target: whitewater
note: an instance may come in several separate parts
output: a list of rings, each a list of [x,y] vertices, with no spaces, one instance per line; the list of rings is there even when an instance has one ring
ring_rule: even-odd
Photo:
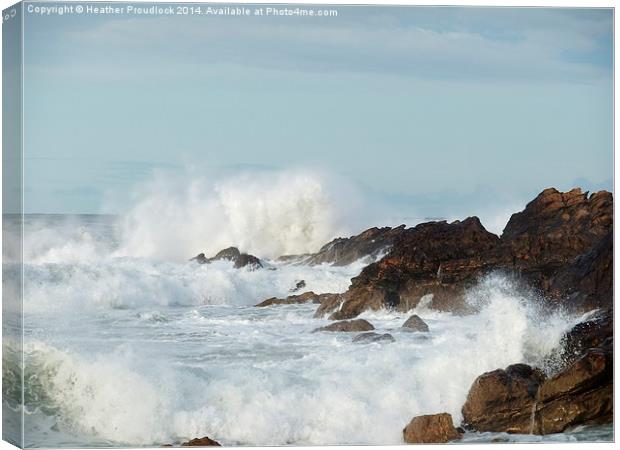
[[[175,201],[166,208],[154,208],[154,204],[166,204],[167,194],[157,190],[126,215],[26,215],[24,226],[24,313],[25,445],[29,447],[154,446],[208,436],[226,445],[262,445],[402,444],[402,429],[414,415],[448,412],[460,423],[460,409],[475,378],[483,372],[522,362],[553,372],[550,362],[564,332],[588,317],[544,311],[530,293],[520,292],[510,280],[496,273],[487,277],[468,293],[468,300],[478,311],[463,317],[434,310],[430,296],[409,314],[386,310],[363,313],[379,332],[390,332],[396,342],[354,344],[350,333],[311,333],[329,320],[313,317],[317,305],[252,306],[269,297],[286,297],[300,279],[315,293],[344,292],[369,259],[339,268],[328,264],[314,266],[278,261],[279,254],[313,252],[341,232],[342,217],[328,207],[323,186],[302,181],[286,190],[273,188],[270,203],[255,202],[237,183],[219,186],[215,196],[204,197],[202,187],[192,186],[185,202]],[[260,270],[236,269],[226,260],[202,266],[188,259],[201,251],[212,253],[234,243],[264,259],[266,267]],[[599,427],[543,437],[494,433],[467,433],[464,440],[565,441],[612,438],[612,427]],[[4,352],[4,379],[17,383],[20,360],[17,344],[6,341]],[[399,327],[414,312],[431,327],[427,334],[401,332]],[[5,407],[20,408],[17,386],[4,382]],[[186,218],[186,230],[177,214],[191,207],[198,215]],[[280,219],[281,234],[268,227],[274,217]],[[217,230],[208,217],[217,217],[225,226]],[[251,221],[239,212],[239,204],[254,217]],[[199,218],[207,223],[200,233]],[[244,242],[230,242],[244,236]]]

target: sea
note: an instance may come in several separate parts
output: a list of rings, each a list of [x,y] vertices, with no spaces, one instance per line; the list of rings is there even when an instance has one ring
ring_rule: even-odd
[[[402,428],[416,415],[449,412],[459,426],[462,406],[475,377],[485,372],[517,363],[537,365],[552,374],[552,361],[564,332],[590,316],[545,310],[531,293],[521,292],[512,281],[499,274],[490,274],[466,295],[469,302],[477,306],[475,315],[459,316],[433,309],[432,298],[427,296],[416,309],[407,313],[383,310],[361,314],[381,333],[391,333],[395,342],[353,343],[353,333],[311,332],[330,321],[313,317],[317,304],[254,307],[265,298],[287,296],[301,279],[315,293],[344,292],[370,259],[361,260],[342,268],[328,264],[310,266],[298,261],[281,262],[272,255],[258,254],[267,266],[260,270],[236,269],[227,260],[204,265],[188,260],[205,248],[175,253],[171,244],[165,253],[133,252],[126,235],[145,232],[112,215],[26,215],[24,219],[23,361],[18,342],[5,339],[3,356],[4,408],[23,413],[25,446],[35,447],[161,446],[207,435],[226,446],[303,446],[307,445],[402,444]],[[467,432],[465,442],[560,442],[613,440],[613,426],[580,427],[561,434],[542,436]],[[429,333],[402,332],[401,324],[415,312],[429,325]],[[15,276],[22,268],[17,260],[5,264],[4,278]],[[20,406],[19,367],[24,367],[24,405]],[[19,232],[16,222],[5,223],[5,233]]]

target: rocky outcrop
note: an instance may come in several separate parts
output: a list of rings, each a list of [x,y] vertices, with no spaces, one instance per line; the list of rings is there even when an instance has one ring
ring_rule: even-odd
[[[182,443],[181,446],[197,446],[201,447],[206,446],[221,446],[217,441],[213,440],[208,437],[205,436],[205,437],[193,439],[187,442]]]
[[[571,363],[583,355],[588,349],[603,346],[606,341],[613,339],[613,310],[600,311],[595,317],[576,325],[563,337],[561,347],[559,351],[561,363],[565,366]]]
[[[394,342],[395,340],[393,336],[389,333],[381,334],[373,332],[365,332],[367,333],[362,333],[358,335],[353,338],[352,342],[357,343],[382,342]]]
[[[408,331],[427,332],[429,331],[429,327],[420,317],[416,315],[412,315],[412,316],[408,318],[402,326],[402,328]]]
[[[568,428],[579,425],[613,423],[613,357],[612,342],[610,340],[600,347],[590,349],[582,356],[571,364],[567,368],[543,383],[539,388],[533,422],[532,432],[538,434],[560,433]]]
[[[486,373],[477,378],[470,390],[462,410],[464,423],[468,427],[478,431],[545,434],[562,432],[569,428],[580,425],[611,423],[613,419],[613,334],[611,316],[607,313],[601,317],[577,325],[563,339],[565,364],[555,375],[545,379],[541,372],[524,364],[517,364],[506,369]]]
[[[414,444],[421,443],[445,443],[460,439],[461,435],[458,430],[454,427],[451,415],[447,413],[440,413],[442,414],[426,415],[414,417],[408,425],[403,430],[403,438],[406,443]]]
[[[356,332],[369,331],[374,330],[374,326],[369,322],[364,319],[354,319],[356,320],[342,321],[333,323],[327,326],[315,329],[313,332]]]
[[[532,430],[532,412],[535,405],[537,391],[545,378],[542,372],[524,364],[516,364],[508,367],[504,370],[500,369],[480,375],[474,382],[468,394],[467,399],[462,409],[463,420],[466,425],[478,431],[487,431],[529,434]]]
[[[388,249],[402,234],[405,230],[405,224],[395,228],[386,227],[380,228],[371,228],[358,235],[347,238],[338,238],[330,242],[321,248],[317,253],[310,255],[304,259],[304,263],[313,265],[325,263],[329,263],[338,266],[348,265],[364,257],[375,258]]]
[[[284,305],[297,304],[310,303],[319,304],[325,301],[329,301],[333,298],[338,296],[338,294],[317,294],[311,291],[302,294],[289,296],[283,299],[281,299],[274,297],[265,300],[254,306],[259,307],[263,307],[275,305]]]
[[[505,228],[501,238],[487,231],[475,216],[460,222],[428,222],[409,229],[401,229],[394,237],[390,251],[380,260],[367,266],[352,282],[351,288],[338,299],[321,305],[319,316],[330,314],[329,319],[338,320],[353,318],[364,311],[385,308],[407,311],[415,307],[424,295],[433,294],[433,308],[456,313],[466,313],[469,307],[464,301],[464,294],[482,275],[498,270],[511,274],[553,302],[560,302],[571,309],[584,311],[597,307],[610,307],[612,302],[613,258],[613,200],[610,192],[602,191],[589,195],[576,188],[563,194],[552,187],[542,192],[520,212],[513,215]]]
[[[487,252],[499,244],[499,238],[485,230],[478,218],[469,218],[461,222],[457,221],[452,223],[440,222],[425,223],[404,231],[395,242],[390,252],[381,260],[366,267],[358,277],[352,279],[352,286],[343,296],[343,302],[337,311],[332,312],[330,318],[337,320],[355,317],[366,309],[395,308],[405,311],[415,307],[422,296],[433,293],[433,307],[442,310],[463,310],[465,306],[461,295],[491,263],[484,257]]]
[[[217,261],[225,260],[233,262],[235,268],[249,267],[252,271],[263,267],[263,264],[260,259],[250,254],[242,253],[235,247],[230,247],[218,252],[213,258],[207,258],[203,252],[190,260],[195,261],[201,264],[208,264]]]
[[[509,256],[512,262],[507,267],[515,271],[531,285],[539,289],[549,298],[559,299],[566,303],[569,297],[571,306],[582,307],[601,306],[609,300],[607,294],[611,292],[612,262],[613,199],[611,193],[603,191],[589,195],[577,188],[565,193],[550,188],[543,191],[521,212],[512,215],[501,237],[503,258]]]

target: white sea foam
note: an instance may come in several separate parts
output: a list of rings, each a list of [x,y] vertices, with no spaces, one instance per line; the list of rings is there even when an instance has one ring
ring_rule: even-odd
[[[299,279],[306,280],[306,289],[318,292],[343,292],[365,264],[361,261],[345,267],[291,265],[269,262],[269,268],[255,271],[233,268],[229,261],[207,265],[162,259],[167,252],[149,254],[149,245],[126,237],[118,240],[110,228],[64,222],[56,222],[52,230],[35,226],[29,240],[24,297],[26,336],[27,424],[29,445],[154,445],[208,435],[227,444],[259,445],[310,444],[399,444],[402,427],[415,415],[447,411],[459,422],[460,410],[472,381],[481,373],[519,362],[540,365],[558,344],[564,332],[581,318],[561,312],[549,313],[539,306],[539,298],[499,273],[486,278],[467,294],[478,313],[462,317],[434,310],[430,295],[408,314],[386,310],[363,313],[380,332],[390,332],[397,340],[393,343],[353,344],[350,333],[311,333],[327,320],[312,318],[316,304],[257,308],[250,306],[271,296],[286,296]],[[164,235],[163,249],[174,240],[164,236],[174,227],[136,219],[156,243]],[[411,313],[419,314],[430,326],[430,333],[404,333],[399,328]],[[293,243],[319,229],[307,234],[290,233],[264,252],[284,252]],[[117,243],[127,252],[130,247],[151,257],[122,256]],[[266,219],[253,236],[269,236]],[[8,359],[3,367],[10,372],[20,362]],[[319,211],[308,206],[306,219]],[[217,240],[217,249],[232,243]]]
[[[393,343],[352,344],[350,334],[310,333],[326,321],[312,318],[314,305],[261,308],[210,306],[167,311],[165,321],[144,320],[162,313],[131,315],[138,324],[135,341],[117,321],[109,319],[105,341],[91,340],[86,354],[78,348],[60,351],[48,345],[34,344],[29,357],[48,372],[38,378],[66,428],[107,440],[135,444],[150,444],[207,435],[229,444],[259,445],[310,444],[396,444],[401,442],[401,428],[415,415],[448,411],[460,422],[460,410],[472,381],[483,372],[518,362],[538,364],[559,341],[562,335],[578,318],[555,314],[545,315],[536,305],[536,299],[519,293],[516,286],[502,276],[491,276],[469,295],[479,301],[479,313],[463,317],[432,311],[432,305],[426,305],[424,318],[431,328],[428,334],[402,332],[398,329],[408,315],[385,311],[366,313],[380,332],[391,332],[397,340]],[[88,324],[83,333],[100,334]],[[65,345],[72,348],[70,332]],[[79,326],[72,333],[82,333]]]

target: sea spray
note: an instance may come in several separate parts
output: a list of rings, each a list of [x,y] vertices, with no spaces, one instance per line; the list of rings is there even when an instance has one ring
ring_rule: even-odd
[[[335,177],[308,171],[287,171],[283,172],[258,172],[244,173],[222,179],[196,178],[190,181],[173,179],[163,176],[154,179],[142,190],[134,194],[132,206],[122,217],[120,224],[122,243],[116,254],[124,256],[145,257],[180,261],[203,251],[209,255],[231,245],[263,258],[275,258],[282,255],[313,252],[332,239],[360,230],[353,227],[359,214],[360,200],[355,188]]]
[[[354,344],[348,333],[310,333],[315,327],[327,321],[311,318],[316,305],[294,305],[265,308],[228,305],[165,308],[166,321],[143,320],[146,316],[122,309],[86,324],[83,318],[73,317],[72,333],[55,336],[53,345],[32,342],[30,356],[34,370],[44,370],[44,374],[33,377],[52,400],[50,408],[58,416],[62,429],[78,433],[88,429],[99,439],[130,444],[158,444],[207,434],[227,444],[258,445],[313,444],[400,444],[402,427],[415,415],[447,411],[459,422],[460,410],[472,382],[480,373],[518,362],[536,364],[578,318],[545,316],[524,293],[512,289],[510,281],[496,274],[483,280],[474,291],[483,299],[476,315],[458,316],[433,310],[432,303],[424,305],[430,333],[408,333],[398,330],[409,314],[383,311],[365,313],[379,331],[389,331],[397,341],[393,343]],[[102,418],[116,414],[125,422],[108,425]],[[81,335],[86,342],[76,343],[70,335]]]

